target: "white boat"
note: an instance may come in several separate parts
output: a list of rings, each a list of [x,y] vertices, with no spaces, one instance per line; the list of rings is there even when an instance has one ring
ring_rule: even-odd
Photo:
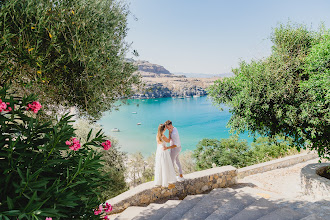
[[[180,99],[184,99],[184,97],[180,96],[176,98]]]
[[[137,123],[137,125],[141,125],[141,123]]]
[[[199,95],[193,95],[194,98],[199,97],[201,96]]]
[[[186,96],[186,98],[191,98],[191,96]]]
[[[132,114],[137,114],[137,112],[132,112]]]
[[[121,131],[117,128],[114,128],[110,131],[115,132],[119,132]]]

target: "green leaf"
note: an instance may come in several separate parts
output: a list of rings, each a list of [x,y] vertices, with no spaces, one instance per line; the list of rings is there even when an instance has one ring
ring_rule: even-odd
[[[102,129],[100,129],[95,136],[95,138],[98,138],[102,131]]]
[[[20,169],[21,168],[17,168],[17,171],[23,182],[24,181],[25,183],[25,178]]]
[[[18,210],[9,210],[11,211],[7,211],[3,212],[3,214],[11,216],[16,216],[20,214],[20,211]]]
[[[37,191],[35,191],[30,199],[28,203],[24,209],[24,211],[28,210],[28,209],[33,203],[37,197]]]
[[[93,129],[91,129],[88,134],[87,137],[86,143],[87,142],[90,140],[90,137],[92,133]]]
[[[7,199],[8,209],[11,210],[12,210],[14,206],[12,199],[8,196],[7,195]]]

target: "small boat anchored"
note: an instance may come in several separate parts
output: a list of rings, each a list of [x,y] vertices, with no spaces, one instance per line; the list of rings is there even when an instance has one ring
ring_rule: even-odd
[[[132,114],[137,114],[137,112],[132,112]]]
[[[141,125],[141,123],[137,123],[137,125]]]
[[[119,132],[121,131],[117,128],[114,128],[110,130],[113,132]]]

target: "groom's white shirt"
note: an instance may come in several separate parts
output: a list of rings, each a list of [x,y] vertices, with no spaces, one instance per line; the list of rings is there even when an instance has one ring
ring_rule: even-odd
[[[173,146],[171,145],[176,145],[177,147],[181,147],[181,144],[179,135],[178,130],[174,127],[172,132],[171,135],[170,145]]]

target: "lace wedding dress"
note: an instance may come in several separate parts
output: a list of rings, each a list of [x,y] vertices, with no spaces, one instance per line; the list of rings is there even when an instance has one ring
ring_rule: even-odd
[[[155,159],[155,175],[154,182],[156,186],[160,185],[164,187],[168,187],[168,184],[176,182],[176,176],[172,161],[171,159],[169,150],[163,150],[163,147],[167,145],[164,141],[161,143],[157,143],[157,149]]]

